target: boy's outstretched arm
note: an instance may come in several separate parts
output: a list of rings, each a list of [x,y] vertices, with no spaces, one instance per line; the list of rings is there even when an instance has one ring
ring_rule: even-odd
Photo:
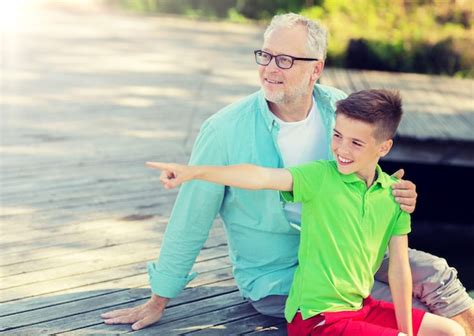
[[[413,335],[412,318],[412,281],[411,272],[408,255],[408,240],[407,235],[399,235],[391,237],[389,245],[389,284],[391,291],[395,308],[396,317],[399,331],[405,333],[410,336]]]
[[[165,188],[169,189],[174,188],[187,181],[197,179],[233,187],[256,190],[259,189],[270,189],[284,191],[292,191],[293,185],[293,179],[291,174],[287,169],[279,168],[269,168],[248,164],[243,164],[227,166],[191,166],[172,163],[152,162],[146,162],[147,167],[158,169],[162,171],[160,179]]]

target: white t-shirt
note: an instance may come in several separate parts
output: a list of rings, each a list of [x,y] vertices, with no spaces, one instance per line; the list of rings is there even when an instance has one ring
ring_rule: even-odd
[[[313,97],[313,102],[312,107],[308,115],[305,120],[294,122],[286,122],[275,116],[276,120],[280,126],[277,142],[283,159],[284,167],[289,167],[299,165],[307,162],[324,159],[325,160],[329,159],[329,147],[327,135],[320,113],[317,108],[316,102]],[[301,224],[301,203],[286,203],[284,209],[286,216],[291,223]]]

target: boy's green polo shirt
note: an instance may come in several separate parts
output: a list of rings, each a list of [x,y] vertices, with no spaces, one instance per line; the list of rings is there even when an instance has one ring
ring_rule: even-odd
[[[282,192],[283,199],[293,202],[302,202],[302,223],[301,238],[298,256],[299,263],[285,308],[285,317],[290,323],[299,308],[304,319],[326,311],[344,311],[360,309],[364,298],[368,296],[373,285],[375,273],[380,266],[391,236],[407,234],[410,230],[410,215],[402,211],[392,196],[390,187],[396,180],[385,173],[377,166],[377,179],[370,188],[355,174],[344,175],[338,172],[336,161],[317,161],[288,169],[293,177],[293,193]]]

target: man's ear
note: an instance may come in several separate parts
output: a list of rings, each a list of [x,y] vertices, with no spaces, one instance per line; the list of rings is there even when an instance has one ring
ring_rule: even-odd
[[[324,68],[324,61],[317,61],[313,69],[313,71],[311,76],[311,80],[315,82],[318,80],[321,75]]]
[[[383,157],[388,154],[393,145],[393,141],[392,139],[388,139],[383,142],[382,143],[379,148],[379,151],[380,157]]]

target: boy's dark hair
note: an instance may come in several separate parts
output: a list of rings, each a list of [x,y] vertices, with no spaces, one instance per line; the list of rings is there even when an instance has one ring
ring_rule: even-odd
[[[336,113],[342,114],[350,118],[377,125],[374,135],[378,140],[385,140],[393,138],[395,134],[403,113],[402,108],[402,103],[400,95],[398,91],[387,90],[383,89],[373,89],[369,90],[364,90],[352,93],[345,99],[341,100],[336,103]]]

